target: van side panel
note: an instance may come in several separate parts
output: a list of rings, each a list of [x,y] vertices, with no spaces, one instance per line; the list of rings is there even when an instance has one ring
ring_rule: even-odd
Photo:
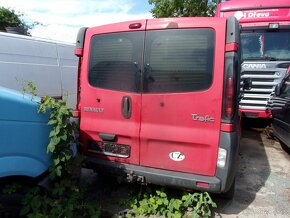
[[[74,55],[73,50],[75,48],[69,45],[61,44],[57,44],[57,48],[59,61],[59,65],[61,76],[61,86],[63,99],[67,99],[68,107],[72,108],[76,108],[77,90],[77,61]]]
[[[69,97],[69,106],[75,107],[76,101],[76,86],[77,64],[77,59],[73,53],[73,45],[57,42],[25,36],[21,36],[13,34],[4,33],[0,33],[0,37],[1,41],[0,46],[0,60],[1,76],[0,85],[9,88],[20,91],[26,86],[27,82],[33,82],[37,89],[37,94],[40,96],[48,96],[61,98],[68,93]]]

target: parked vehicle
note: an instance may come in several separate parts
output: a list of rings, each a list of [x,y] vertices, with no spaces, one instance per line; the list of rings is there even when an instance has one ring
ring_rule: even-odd
[[[271,109],[273,119],[272,120],[272,124],[274,135],[278,138],[283,149],[290,154],[290,69],[289,67],[287,76],[278,84],[276,86],[275,91],[271,97],[268,103],[268,107],[270,111]]]
[[[218,193],[229,192],[233,194],[236,163],[239,145],[238,119],[239,70],[239,26],[235,17],[227,18],[172,18],[141,20],[80,29],[77,40],[75,54],[80,58],[78,94],[78,113],[80,117],[80,139],[83,145],[83,152],[87,157],[88,166],[101,172],[110,173],[126,180],[214,192]]]
[[[40,99],[17,91],[5,88],[0,86],[0,103],[1,107],[0,112],[0,217],[18,217],[21,204],[21,200],[23,196],[24,187],[36,185],[45,186],[48,184],[48,169],[51,164],[51,160],[50,155],[45,151],[49,142],[49,134],[51,127],[47,125],[49,114],[38,113],[37,110]],[[16,190],[10,194],[3,193],[3,190],[10,185]],[[17,186],[12,185],[16,183],[22,185],[20,189],[16,189]]]
[[[47,171],[51,162],[50,157],[47,153],[46,150],[49,140],[49,134],[51,127],[47,125],[49,114],[37,113],[39,98],[24,94],[20,92],[2,87],[0,87],[0,102],[1,106],[0,113],[0,179],[11,177],[18,177],[37,178]]]
[[[73,54],[74,45],[72,44],[60,42],[15,34],[4,33],[0,32],[0,66],[1,70],[0,74],[1,78],[0,82],[0,86],[21,91],[27,82],[33,82],[36,87],[37,87],[39,96],[45,96],[45,95],[58,98],[67,98],[68,106],[75,109],[76,103],[77,59]]]
[[[275,87],[285,76],[287,69],[290,65],[290,28],[289,24],[290,18],[290,4],[289,0],[253,0],[231,0],[221,2],[218,6],[216,12],[216,17],[225,17],[234,16],[238,19],[241,26],[241,39],[242,55],[241,78],[252,78],[252,89],[245,92],[239,107],[243,116],[253,118],[270,118],[271,114],[266,109],[266,105],[271,93]]]

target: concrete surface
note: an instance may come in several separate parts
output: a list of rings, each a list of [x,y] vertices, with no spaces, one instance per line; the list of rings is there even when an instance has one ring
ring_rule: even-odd
[[[227,201],[220,199],[216,199],[219,208],[215,211],[215,217],[253,217],[257,218],[261,217],[290,217],[290,156],[282,150],[280,144],[273,139],[269,139],[262,128],[243,128],[239,159],[239,168],[236,180],[236,191],[234,199],[231,201]]]

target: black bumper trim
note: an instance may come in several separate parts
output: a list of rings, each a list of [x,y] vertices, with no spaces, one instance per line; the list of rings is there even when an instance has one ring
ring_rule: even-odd
[[[159,185],[175,187],[186,189],[191,189],[203,191],[207,191],[215,193],[221,193],[221,183],[220,179],[214,176],[204,176],[195,174],[179,172],[159,169],[148,167],[141,166],[110,161],[91,157],[86,158],[87,167],[97,170],[97,171],[126,177],[127,174],[131,174],[137,176],[141,176],[145,177],[145,182],[154,184]],[[198,186],[197,183],[198,182],[206,183],[210,185],[207,187]]]

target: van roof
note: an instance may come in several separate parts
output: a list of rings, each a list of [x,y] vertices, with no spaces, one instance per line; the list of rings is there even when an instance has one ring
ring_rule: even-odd
[[[0,32],[0,37],[5,36],[3,37],[8,37],[22,39],[32,40],[44,42],[59,44],[66,45],[71,45],[69,46],[73,45],[74,47],[74,43],[65,42],[56,40],[48,39],[37,37],[30,36],[18,34],[14,34],[5,32]]]

